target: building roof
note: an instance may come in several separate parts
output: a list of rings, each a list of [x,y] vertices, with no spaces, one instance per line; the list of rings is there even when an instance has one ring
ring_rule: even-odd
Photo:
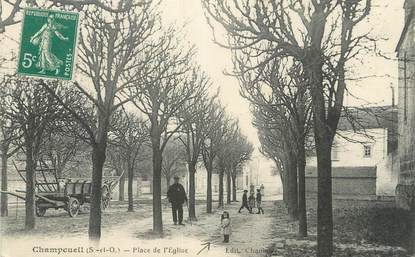
[[[397,107],[387,106],[375,106],[373,107],[344,107],[338,125],[338,132],[341,134],[342,131],[349,131],[351,130],[364,135],[366,129],[387,128],[387,152],[390,153],[396,151],[398,142],[398,111]],[[315,156],[316,154],[315,149],[307,152],[308,157]]]
[[[397,130],[398,112],[397,107],[387,106],[374,106],[372,107],[345,107],[341,115],[339,122],[338,129],[341,130],[355,130],[377,128],[387,128],[391,130]]]
[[[398,111],[397,107],[387,106],[375,106],[373,107],[345,107],[340,118],[338,126],[338,130],[341,131],[351,130],[356,131],[364,131],[368,129],[383,128],[387,128],[388,153],[395,151],[397,149],[398,137]]]

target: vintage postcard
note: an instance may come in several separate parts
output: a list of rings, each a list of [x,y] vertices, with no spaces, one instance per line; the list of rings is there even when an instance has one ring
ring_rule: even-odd
[[[0,182],[0,257],[117,257],[214,257],[415,257],[415,0],[70,0],[0,0]]]

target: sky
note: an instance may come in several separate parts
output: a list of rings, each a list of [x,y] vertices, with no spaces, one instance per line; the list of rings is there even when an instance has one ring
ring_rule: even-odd
[[[227,110],[234,118],[238,119],[243,131],[249,138],[253,142],[258,146],[258,141],[256,137],[256,130],[251,124],[251,115],[249,111],[249,106],[246,100],[241,97],[239,93],[239,84],[236,78],[224,74],[225,71],[231,72],[232,68],[231,54],[228,50],[221,47],[213,42],[213,36],[212,31],[207,22],[202,8],[201,1],[197,0],[170,0],[162,2],[162,14],[163,20],[166,24],[173,23],[180,25],[185,24],[185,32],[187,40],[195,45],[197,49],[196,60],[201,66],[205,72],[209,74],[212,80],[214,87],[220,87],[220,100],[225,105]]]
[[[163,20],[166,24],[175,23],[180,25],[185,24],[186,40],[196,45],[198,51],[195,59],[211,77],[215,86],[220,88],[220,99],[226,106],[229,113],[240,121],[241,129],[255,146],[259,146],[256,129],[251,125],[252,119],[247,101],[239,95],[239,84],[236,78],[225,75],[224,71],[232,71],[231,55],[229,51],[214,43],[212,30],[206,21],[200,0],[168,0],[162,2]],[[351,81],[348,86],[351,93],[345,96],[345,104],[350,106],[363,105],[390,105],[392,101],[392,93],[391,86],[397,91],[397,61],[369,55],[358,61],[351,66],[355,67],[353,74],[354,78],[368,77],[368,78]],[[403,25],[403,0],[376,0],[369,16],[366,23],[361,25],[359,30],[363,31],[371,30],[371,34],[384,40],[378,41],[378,49],[389,58],[395,59],[395,48],[400,36]],[[215,26],[215,30],[222,29]]]
[[[197,51],[195,60],[211,78],[214,86],[220,88],[220,98],[229,113],[240,122],[241,130],[255,146],[259,147],[256,129],[251,125],[252,119],[247,101],[239,95],[239,84],[236,78],[224,74],[224,72],[232,70],[231,56],[229,51],[214,43],[212,31],[207,22],[202,9],[201,0],[163,0],[161,3],[163,23],[167,25],[171,24],[184,25],[185,40],[196,46]],[[380,57],[376,57],[369,55],[353,64],[355,77],[370,77],[352,82],[348,85],[351,95],[346,95],[345,104],[350,105],[390,105],[392,101],[391,85],[395,90],[397,96],[397,62]],[[366,30],[370,28],[372,34],[385,40],[378,42],[378,49],[392,59],[396,58],[394,51],[403,27],[403,0],[375,0],[373,8],[367,23],[363,25],[361,29]],[[2,44],[8,46],[0,49],[0,57],[9,55],[12,49],[17,52],[20,24],[7,28],[6,40],[2,34]],[[4,67],[0,67],[0,75],[6,71]],[[257,158],[261,158],[257,150],[255,154]],[[6,67],[7,71],[11,69]]]

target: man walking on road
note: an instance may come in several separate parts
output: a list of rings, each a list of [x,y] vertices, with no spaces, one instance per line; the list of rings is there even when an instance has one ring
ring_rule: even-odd
[[[179,182],[179,178],[178,176],[174,176],[174,182],[169,188],[167,193],[167,197],[172,206],[172,212],[174,224],[185,225],[182,223],[183,219],[183,203],[188,201],[184,188]]]

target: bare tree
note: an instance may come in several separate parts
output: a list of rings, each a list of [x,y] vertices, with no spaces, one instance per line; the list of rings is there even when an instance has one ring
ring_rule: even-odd
[[[75,159],[80,154],[85,153],[88,149],[88,144],[82,139],[86,136],[85,132],[71,115],[67,115],[65,116],[50,122],[46,130],[44,141],[40,150],[39,161],[47,167],[55,169],[58,177],[62,177],[64,171],[69,163]],[[67,90],[68,95],[76,92]],[[80,107],[83,108],[87,107]]]
[[[272,59],[255,69],[248,69],[253,66],[252,61],[259,62],[263,60],[246,60],[242,57],[235,54],[235,66],[237,69],[236,73],[238,77],[242,82],[242,95],[250,101],[252,105],[257,105],[257,107],[267,113],[256,112],[266,118],[262,122],[272,121],[265,116],[270,115],[274,115],[274,126],[276,121],[280,121],[281,132],[285,138],[290,138],[294,139],[296,143],[292,147],[296,157],[298,173],[298,199],[299,229],[299,235],[303,237],[307,236],[305,185],[306,145],[306,139],[311,129],[311,98],[308,89],[307,78],[302,69],[301,63],[295,62],[292,58],[276,59]],[[289,196],[290,210],[294,210],[289,212],[293,218],[297,218],[297,208],[292,208],[297,202],[296,198]],[[296,183],[297,179],[293,179],[289,182]],[[270,132],[264,135],[273,136]],[[261,129],[267,128],[267,126],[262,126]],[[292,171],[297,173],[297,169]]]
[[[232,201],[236,201],[236,178],[242,169],[243,165],[250,159],[254,149],[252,144],[248,141],[246,137],[242,135],[240,131],[238,131],[237,136],[233,142],[231,142],[231,147],[228,154],[229,162],[230,165],[227,174],[228,191],[228,195],[227,199],[228,205]],[[232,197],[230,196],[232,192]]]
[[[368,16],[371,6],[371,0],[350,1],[346,0],[313,0],[307,1],[295,0],[266,2],[262,1],[244,2],[234,0],[229,3],[216,0],[203,0],[203,4],[207,13],[207,17],[222,25],[227,31],[230,37],[227,43],[221,43],[224,47],[242,51],[247,48],[256,47],[261,50],[264,45],[270,50],[261,52],[269,55],[273,58],[282,58],[290,56],[302,63],[310,88],[318,168],[318,257],[325,257],[332,256],[333,250],[333,228],[331,186],[331,147],[343,104],[343,98],[346,87],[346,65],[348,61],[356,57],[366,47],[368,34],[357,35],[355,27]]]
[[[23,134],[22,138],[24,142],[22,145],[26,158],[25,177],[26,182],[25,209],[26,214],[25,219],[25,230],[32,230],[35,226],[35,172],[41,147],[44,142],[45,133],[49,124],[55,120],[63,116],[64,112],[56,100],[44,88],[40,86],[40,82],[36,80],[10,78],[7,82],[7,87],[13,88],[10,92],[9,102],[10,110],[8,114],[19,126]],[[56,83],[49,85],[51,90],[56,87]]]
[[[215,98],[209,98],[206,91],[210,84],[208,77],[197,68],[194,68],[191,75],[192,79],[191,83],[196,84],[200,89],[202,94],[200,94],[195,98],[190,101],[180,109],[179,116],[183,131],[179,137],[179,139],[183,144],[185,148],[185,154],[188,167],[189,181],[189,201],[188,205],[189,213],[189,219],[196,220],[195,201],[195,179],[196,167],[202,150],[202,146],[207,136],[208,127],[211,127],[209,112],[210,107]],[[188,106],[194,106],[191,108]]]
[[[254,113],[254,119],[253,124],[258,130],[258,135],[259,141],[261,145],[259,151],[266,157],[270,159],[274,162],[275,166],[275,173],[279,173],[283,188],[283,201],[288,205],[288,201],[286,192],[287,186],[286,187],[287,169],[287,161],[285,157],[287,152],[284,148],[284,144],[283,141],[285,137],[282,133],[278,126],[273,126],[275,125],[270,116],[264,115],[264,113],[254,108],[253,115]]]
[[[288,206],[287,184],[286,186],[287,176],[287,161],[285,158],[285,154],[280,137],[277,135],[280,133],[272,133],[271,129],[267,129],[258,126],[258,135],[261,146],[259,150],[264,156],[270,159],[274,162],[274,166],[273,173],[276,175],[280,175],[280,178],[282,185],[283,202]]]
[[[202,148],[202,154],[203,162],[207,172],[207,182],[206,207],[207,213],[212,213],[212,177],[214,165],[215,162],[222,146],[222,141],[229,128],[229,119],[225,115],[225,111],[223,107],[218,103],[213,103],[209,113],[211,124],[211,128],[206,128],[209,130],[204,133],[207,133],[207,136],[203,143]]]
[[[225,166],[226,177],[227,199],[227,204],[230,204],[232,200],[232,195],[236,201],[236,177],[238,173],[242,167],[245,162],[249,160],[252,154],[253,150],[252,144],[248,142],[247,138],[241,134],[240,130],[238,125],[236,125],[233,135],[225,148],[225,152],[227,157],[227,162]]]
[[[186,105],[192,99],[203,94],[204,89],[194,82],[191,76],[189,63],[193,54],[193,48],[187,49],[180,47],[179,40],[175,35],[177,32],[171,29],[163,34],[155,44],[159,46],[158,54],[154,58],[148,59],[148,69],[139,71],[138,72],[149,74],[146,76],[140,76],[144,79],[136,83],[135,91],[131,93],[137,96],[134,100],[134,105],[143,113],[148,116],[150,123],[150,133],[152,150],[153,166],[153,232],[161,236],[163,230],[161,200],[161,184],[162,154],[168,142],[175,133],[177,133],[183,124],[178,122],[177,116],[180,108]],[[187,108],[193,108],[190,104]]]
[[[87,77],[92,84],[92,90],[87,86],[75,81],[74,86],[81,92],[93,103],[96,112],[94,116],[95,124],[89,124],[80,115],[70,108],[66,108],[74,116],[87,132],[92,150],[92,184],[91,207],[89,222],[89,239],[97,239],[101,238],[101,192],[103,169],[106,158],[106,151],[111,120],[115,111],[135,97],[127,94],[129,89],[137,79],[139,75],[130,73],[135,69],[140,69],[146,64],[142,58],[147,57],[154,46],[150,44],[149,40],[153,35],[157,25],[157,18],[151,3],[146,3],[139,7],[128,0],[117,2],[118,7],[130,6],[123,12],[115,12],[94,5],[89,7],[85,13],[83,26],[80,35],[80,49],[79,53],[80,63],[77,68]],[[60,99],[59,95],[55,94],[56,99]]]
[[[10,104],[13,99],[11,99],[12,94],[10,93],[15,89],[10,87],[6,87],[7,82],[9,78],[4,77],[0,84],[0,98],[3,99],[0,105],[0,123],[1,135],[0,142],[1,164],[1,191],[8,191],[8,173],[7,166],[8,159],[20,150],[21,146],[21,141],[22,133],[19,127],[19,123],[12,119],[9,114],[10,110]],[[1,193],[1,217],[8,216],[8,195],[5,193]]]
[[[128,184],[128,212],[134,212],[133,199],[133,186],[134,172],[137,166],[138,159],[142,151],[142,147],[149,139],[148,130],[147,125],[144,120],[133,113],[127,113],[120,113],[114,120],[113,131],[112,129],[113,137],[110,143],[117,148],[114,150],[117,151],[123,163],[123,165],[126,169],[128,178],[127,180]]]
[[[298,205],[297,160],[295,144],[291,143],[296,141],[290,127],[291,123],[290,119],[285,119],[290,117],[286,109],[278,107],[271,111],[267,105],[258,105],[253,107],[254,121],[254,126],[258,128],[260,141],[264,150],[277,161],[281,161],[284,165],[284,172],[282,181],[284,182],[285,198],[287,204],[289,216],[291,220],[298,220]]]
[[[216,165],[218,169],[219,173],[219,187],[218,204],[218,208],[224,208],[224,175],[227,175],[227,171],[231,168],[228,161],[228,156],[232,150],[232,143],[236,140],[239,129],[238,125],[239,124],[235,121],[230,122],[226,131],[222,138],[222,142],[218,153]],[[228,177],[227,183],[228,191],[230,184],[230,177]],[[229,201],[230,203],[230,198]]]

